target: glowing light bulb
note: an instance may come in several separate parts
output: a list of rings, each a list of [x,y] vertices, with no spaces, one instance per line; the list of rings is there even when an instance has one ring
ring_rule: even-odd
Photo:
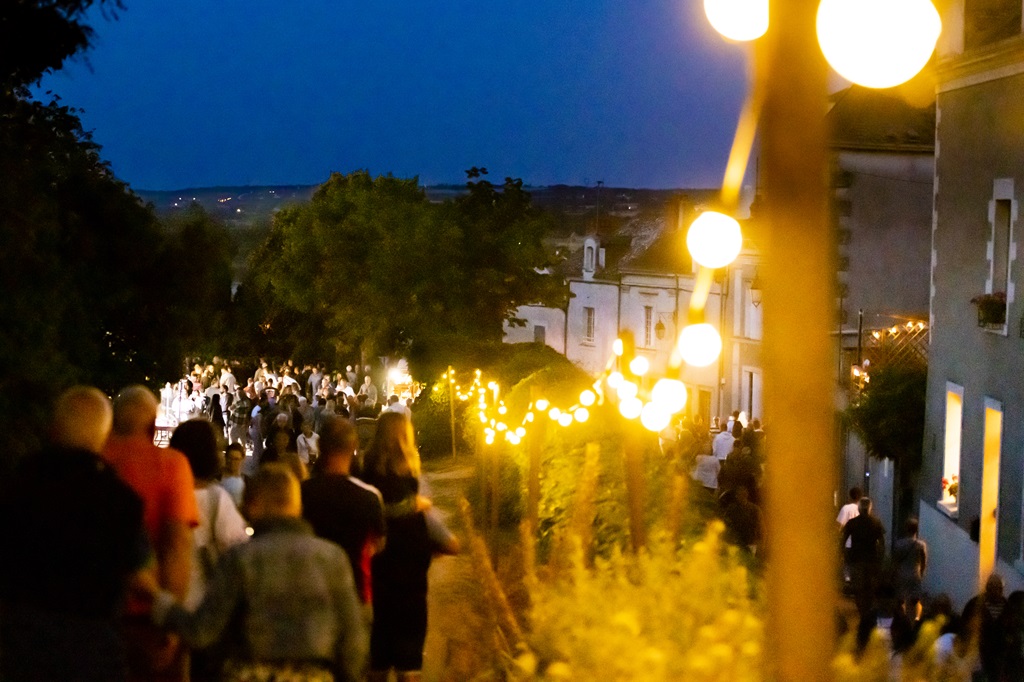
[[[685,407],[687,400],[687,394],[685,386],[682,382],[677,380],[664,378],[659,380],[652,389],[652,398],[653,402],[658,404],[670,414],[674,414],[680,411]]]
[[[643,404],[641,400],[637,398],[629,398],[620,402],[619,406],[619,410],[623,417],[630,419],[635,419],[640,416],[643,408]]]
[[[929,0],[822,0],[817,13],[817,33],[820,46],[829,64],[841,75],[854,83],[873,88],[888,88],[905,82],[918,73],[930,59],[942,27],[938,12]]]
[[[556,407],[552,407],[548,413],[549,418],[557,421],[561,415],[561,411]]]
[[[503,415],[507,413],[507,407],[503,405],[500,405],[498,409],[498,413]]]
[[[526,433],[526,429],[521,426],[516,429],[515,433],[519,438],[525,437]]]
[[[521,442],[521,438],[515,433],[509,432],[507,436],[508,442],[513,445],[517,445]]]
[[[613,389],[616,389],[623,383],[624,379],[623,375],[619,372],[616,371],[611,373],[608,377],[607,381],[609,386]]]
[[[727,38],[737,41],[748,41],[761,37],[767,30],[769,21],[768,14],[768,0],[705,0],[704,5],[706,15],[713,28]]]
[[[540,411],[544,411],[548,408],[549,404],[548,400],[542,398],[536,401],[536,408]]]
[[[495,427],[499,432],[508,430],[507,429],[507,425],[502,422],[498,422]]]
[[[588,407],[593,405],[596,400],[596,396],[594,392],[588,389],[583,391],[580,395],[580,404]]]
[[[493,445],[494,441],[495,440],[493,435],[487,435],[485,439],[486,444],[489,445]]]
[[[665,429],[669,425],[671,416],[670,413],[657,403],[651,402],[643,406],[640,417],[642,425],[649,430],[655,432],[659,432]]]
[[[620,400],[625,400],[635,398],[638,393],[638,387],[635,383],[627,381],[623,381],[620,385],[617,390]]]
[[[687,233],[687,247],[694,260],[703,266],[714,269],[726,266],[737,257],[742,247],[742,234],[738,222],[732,217],[713,211],[706,211],[694,220]]]
[[[558,419],[558,422],[561,426],[566,427],[573,423],[573,416],[569,413],[566,412],[561,414]]]
[[[482,412],[478,414],[481,421],[481,422],[486,424],[488,421],[488,419],[485,413]]]
[[[650,363],[646,357],[642,356],[637,356],[629,363],[630,371],[637,376],[643,376],[650,370]]]
[[[534,422],[535,416],[533,412],[527,412],[525,416],[525,421],[529,423],[530,423]]]
[[[589,418],[589,410],[583,407],[577,409],[574,413],[574,417],[577,422],[582,423],[586,422]]]
[[[686,326],[681,333],[678,345],[679,352],[685,362],[691,366],[702,367],[710,365],[718,358],[722,348],[722,341],[718,332],[712,325],[705,323]]]
[[[622,356],[624,352],[624,344],[622,339],[617,338],[613,343],[613,351],[616,356]]]

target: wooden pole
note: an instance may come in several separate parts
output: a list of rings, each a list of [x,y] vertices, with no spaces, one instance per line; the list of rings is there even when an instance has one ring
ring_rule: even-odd
[[[764,365],[766,420],[769,438],[766,523],[768,543],[767,565],[771,677],[783,682],[833,680],[830,664],[834,651],[835,611],[837,603],[832,492],[838,469],[834,436],[835,388],[832,378],[835,348],[829,334],[835,312],[833,239],[827,208],[826,102],[827,70],[817,41],[815,20],[818,0],[774,0],[770,5],[770,30],[759,43],[756,86],[764,97],[761,137],[767,219],[764,257]]]
[[[540,482],[541,455],[545,437],[546,418],[544,414],[535,414],[535,419],[527,434],[527,445],[529,460],[528,485],[528,518],[531,537],[535,542],[539,526]],[[539,386],[530,386],[530,404],[535,406],[540,397]]]
[[[490,499],[491,500],[490,515],[490,526],[492,533],[492,550],[497,547],[496,541],[498,532],[499,522],[500,500],[501,496],[500,489],[500,467],[501,453],[504,447],[504,439],[495,441],[494,447],[490,448],[491,452]]]
[[[448,382],[449,394],[450,416],[451,446],[452,458],[456,460],[456,438],[455,425],[454,392],[454,372],[452,366],[448,365]]]
[[[643,441],[639,432],[639,425],[632,423],[626,424],[627,432],[624,442],[624,461],[629,514],[631,547],[634,553],[638,553],[646,544],[646,529],[644,520],[645,502],[645,484],[643,472]]]

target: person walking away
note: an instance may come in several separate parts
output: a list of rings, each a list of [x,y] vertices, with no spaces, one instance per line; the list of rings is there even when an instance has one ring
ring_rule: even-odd
[[[999,574],[993,572],[987,579],[983,592],[969,600],[963,611],[963,621],[976,623],[978,635],[978,648],[982,667],[986,682],[1000,681],[1006,654],[1006,638],[1002,616],[1008,602],[1004,594],[1004,581]]]
[[[187,594],[193,547],[193,529],[198,525],[199,515],[193,490],[194,480],[188,463],[183,454],[172,448],[160,448],[154,444],[155,422],[158,404],[155,396],[146,386],[134,385],[122,390],[113,400],[113,430],[101,455],[142,500],[144,524],[156,556],[159,586],[183,600]],[[129,599],[124,623],[132,679],[151,681],[187,679],[187,662],[175,637],[168,637],[153,628],[149,620],[148,605],[136,599]]]
[[[885,553],[884,528],[881,523],[872,513],[872,504],[870,498],[862,497],[858,503],[859,515],[847,522],[843,530],[842,542],[851,539],[849,555],[850,559],[851,584],[860,617],[866,618],[872,609],[874,596],[878,586]]]
[[[0,493],[0,513],[7,522],[0,526],[0,544],[9,552],[0,567],[0,679],[15,681],[121,682],[127,679],[127,659],[117,617],[131,581],[153,580],[151,554],[143,522],[143,501],[98,455],[110,432],[113,414],[109,399],[95,387],[76,386],[60,396],[56,403],[48,446],[21,460]]]
[[[897,596],[903,604],[907,615],[913,620],[919,620],[921,613],[922,582],[927,566],[928,553],[926,543],[918,537],[919,520],[911,516],[905,524],[905,535],[897,541],[893,549],[891,560],[894,587]]]
[[[372,563],[373,589],[373,623],[371,633],[370,682],[386,681],[390,670],[396,670],[399,682],[410,682],[421,679],[423,648],[427,627],[427,574],[435,547],[419,495],[420,461],[410,420],[397,413],[385,412],[378,420],[373,440],[365,456],[361,479],[379,490],[383,498],[387,523],[387,541],[383,550],[374,557]],[[452,549],[458,547],[452,538]],[[400,510],[391,513],[388,508]]]
[[[358,436],[350,421],[334,415],[325,419],[321,432],[321,455],[315,476],[302,483],[303,515],[318,536],[336,543],[345,550],[353,570],[355,586],[363,604],[370,605],[372,597],[371,558],[382,549],[385,543],[385,522],[382,496],[377,489],[351,476],[352,464],[358,444]]]
[[[228,493],[217,482],[222,468],[218,451],[218,438],[211,423],[202,419],[186,421],[176,428],[170,440],[170,446],[182,452],[188,460],[195,479],[194,493],[199,513],[199,524],[194,532],[195,545],[192,556],[188,593],[182,602],[190,611],[198,606],[204,595],[217,558],[232,546],[248,540],[245,522]],[[190,658],[190,679],[194,682],[217,679],[223,654],[219,647],[214,646],[207,649],[192,651]]]
[[[849,501],[840,508],[836,521],[837,521],[839,533],[842,534],[846,524],[849,520],[859,515],[859,511],[858,502],[863,495],[862,491],[859,487],[855,486],[849,490]],[[843,571],[844,589],[849,589],[850,583],[849,552],[851,541],[848,537],[843,546]]]
[[[712,454],[721,461],[725,461],[732,451],[735,440],[728,429],[723,428],[712,440]]]
[[[255,533],[250,542],[231,547],[218,561],[204,599],[195,611],[189,612],[174,595],[164,590],[154,594],[153,621],[180,633],[189,644],[201,648],[227,635],[229,655],[221,679],[230,682],[258,680],[300,680],[306,682],[356,682],[364,678],[367,647],[367,633],[346,552],[335,544],[314,536],[311,528],[301,517],[300,484],[285,465],[269,464],[262,467],[248,484],[244,506]],[[241,624],[236,631],[228,625]]]
[[[741,484],[735,488],[733,499],[725,510],[725,520],[729,539],[735,544],[755,555],[763,540],[763,522],[761,510],[757,505],[750,501],[750,493],[747,485]]]
[[[235,399],[232,405],[229,415],[229,443],[241,443],[244,449],[247,442],[247,438],[252,409],[252,403],[243,390],[239,388],[235,392]]]

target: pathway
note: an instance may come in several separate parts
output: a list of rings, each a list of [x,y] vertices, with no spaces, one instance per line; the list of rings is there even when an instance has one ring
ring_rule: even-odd
[[[429,625],[425,646],[424,679],[428,682],[466,682],[474,679],[491,678],[497,654],[494,639],[495,628],[469,553],[465,551],[456,557],[436,557],[430,568],[428,602]],[[459,519],[458,504],[467,481],[473,474],[472,467],[450,463],[444,464],[427,464],[426,478],[435,507],[439,509],[449,526],[466,546],[464,529]]]

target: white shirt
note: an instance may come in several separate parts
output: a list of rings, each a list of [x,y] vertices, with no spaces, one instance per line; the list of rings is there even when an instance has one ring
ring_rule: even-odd
[[[309,464],[311,457],[314,459],[319,456],[319,435],[314,432],[308,437],[303,433],[299,435],[296,442],[298,454],[303,463]]]
[[[724,430],[714,437],[712,444],[713,453],[716,458],[720,460],[725,460],[732,451],[735,439],[728,430]]]
[[[845,526],[848,521],[855,517],[859,516],[859,506],[857,502],[849,502],[840,509],[837,519],[841,529]],[[847,538],[845,546],[848,548],[852,547],[852,536],[851,538]]]
[[[390,412],[394,412],[399,413],[404,415],[408,418],[411,418],[411,410],[405,405],[400,401],[389,406],[385,411]]]
[[[848,521],[855,517],[859,516],[859,506],[857,502],[849,502],[843,506],[840,510],[836,520],[839,524],[841,529],[845,526]]]
[[[215,484],[207,487],[194,490],[199,514],[199,524],[193,533],[194,549],[192,553],[188,594],[183,603],[188,609],[193,610],[201,603],[206,589],[206,580],[200,557],[200,548],[208,544],[215,545],[218,556],[222,554],[230,547],[248,540],[246,524],[229,493],[219,485]]]
[[[721,466],[719,461],[715,456],[702,454],[696,457],[696,463],[692,473],[692,478],[700,483],[705,487],[711,489],[717,489],[718,485],[718,477]]]

